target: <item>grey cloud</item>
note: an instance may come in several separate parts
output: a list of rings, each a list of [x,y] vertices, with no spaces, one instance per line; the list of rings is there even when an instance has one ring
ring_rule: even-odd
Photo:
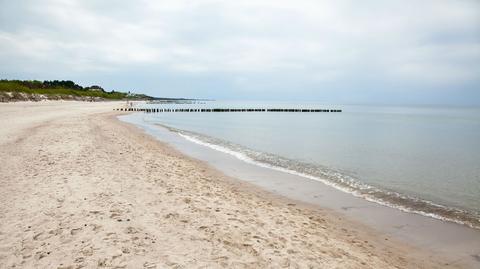
[[[236,97],[246,92],[254,96],[266,96],[274,92],[286,98],[300,92],[312,98],[336,97],[350,94],[354,103],[360,87],[368,98],[374,99],[383,94],[385,99],[400,86],[404,91],[449,92],[453,95],[460,93],[478,96],[480,65],[480,1],[312,1],[308,0],[292,1],[273,0],[261,1],[121,1],[30,0],[26,1],[0,1],[0,60],[5,64],[0,67],[1,74],[29,74],[47,79],[59,76],[86,79],[94,76],[108,85],[120,87],[119,83],[112,83],[115,77],[127,85],[134,84],[154,95],[162,83],[172,85],[161,94],[180,93],[202,95],[206,92],[216,95],[211,89],[223,88],[217,95]],[[186,78],[200,83],[194,84],[174,81]],[[130,77],[134,82],[126,81],[125,76]]]

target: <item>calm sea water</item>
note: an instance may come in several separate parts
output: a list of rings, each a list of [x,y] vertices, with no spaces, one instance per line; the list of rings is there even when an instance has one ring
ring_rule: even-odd
[[[164,125],[188,140],[232,154],[239,158],[275,168],[280,168],[326,182],[335,187],[366,199],[408,211],[465,224],[474,227],[480,228],[480,108],[439,107],[421,106],[410,107],[392,106],[368,106],[324,105],[315,103],[206,102],[202,104],[178,104],[174,105],[158,104],[144,106],[164,108],[263,108],[267,107],[290,108],[327,108],[343,109],[342,113],[268,113],[262,112],[226,113],[162,113],[146,114],[143,120]]]

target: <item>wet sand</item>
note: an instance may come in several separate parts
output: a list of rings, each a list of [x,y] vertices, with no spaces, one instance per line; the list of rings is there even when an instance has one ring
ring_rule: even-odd
[[[132,126],[117,119],[119,112],[112,112],[114,103],[43,102],[30,103],[0,104],[0,155],[2,161],[0,176],[0,268],[199,268],[418,268],[440,268],[457,267],[462,264],[451,264],[439,255],[407,244],[335,211],[288,199],[282,196],[264,191],[250,183],[228,177],[205,163],[186,156]]]

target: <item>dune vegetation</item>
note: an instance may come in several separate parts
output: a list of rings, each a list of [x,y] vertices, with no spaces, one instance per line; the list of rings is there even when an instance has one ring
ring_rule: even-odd
[[[83,87],[72,81],[63,81],[55,80],[51,81],[21,80],[0,80],[0,101],[34,100],[56,99],[75,100],[89,100],[93,101],[108,100],[122,100],[126,99],[139,100],[149,100],[155,98],[142,94],[135,94],[117,91],[105,91],[102,87],[98,86]]]

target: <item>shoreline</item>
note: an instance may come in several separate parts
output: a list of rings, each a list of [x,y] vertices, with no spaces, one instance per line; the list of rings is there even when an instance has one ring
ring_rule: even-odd
[[[313,207],[329,210],[358,224],[362,224],[404,243],[423,248],[428,252],[440,254],[446,257],[447,263],[457,263],[469,268],[476,268],[480,263],[480,231],[467,225],[402,210],[397,208],[384,205],[340,190],[323,182],[299,174],[295,174],[245,161],[234,154],[229,154],[223,151],[191,141],[162,125],[141,122],[132,115],[122,116],[122,121],[129,122],[160,141],[168,144],[186,155],[205,162],[216,169],[239,181],[247,182],[257,188],[288,198],[292,201],[305,203]]]
[[[363,199],[372,202],[398,210],[408,213],[412,213],[444,221],[463,225],[480,231],[480,225],[479,220],[473,212],[468,212],[462,209],[451,206],[442,205],[437,203],[419,198],[406,195],[390,190],[385,190],[357,181],[345,183],[336,179],[328,179],[321,175],[305,172],[296,168],[292,168],[288,163],[293,161],[285,158],[281,158],[285,166],[263,160],[258,160],[244,151],[253,151],[250,149],[243,148],[239,145],[234,145],[232,150],[229,142],[206,136],[201,134],[170,127],[159,123],[154,123],[161,128],[177,134],[194,144],[198,144],[235,157],[239,160],[265,168],[270,169],[320,182],[323,184],[349,194]],[[364,190],[373,190],[374,194]]]
[[[224,174],[206,163],[187,156],[129,124],[121,122],[115,117],[126,113],[111,112],[112,104],[54,103],[0,105],[0,123],[10,127],[0,131],[1,156],[3,163],[0,169],[2,187],[0,209],[0,263],[9,268],[47,267],[52,268],[107,267],[130,268],[199,267],[285,267],[400,268],[456,268],[462,265],[446,264],[443,258],[404,243],[331,210],[286,198]]]

